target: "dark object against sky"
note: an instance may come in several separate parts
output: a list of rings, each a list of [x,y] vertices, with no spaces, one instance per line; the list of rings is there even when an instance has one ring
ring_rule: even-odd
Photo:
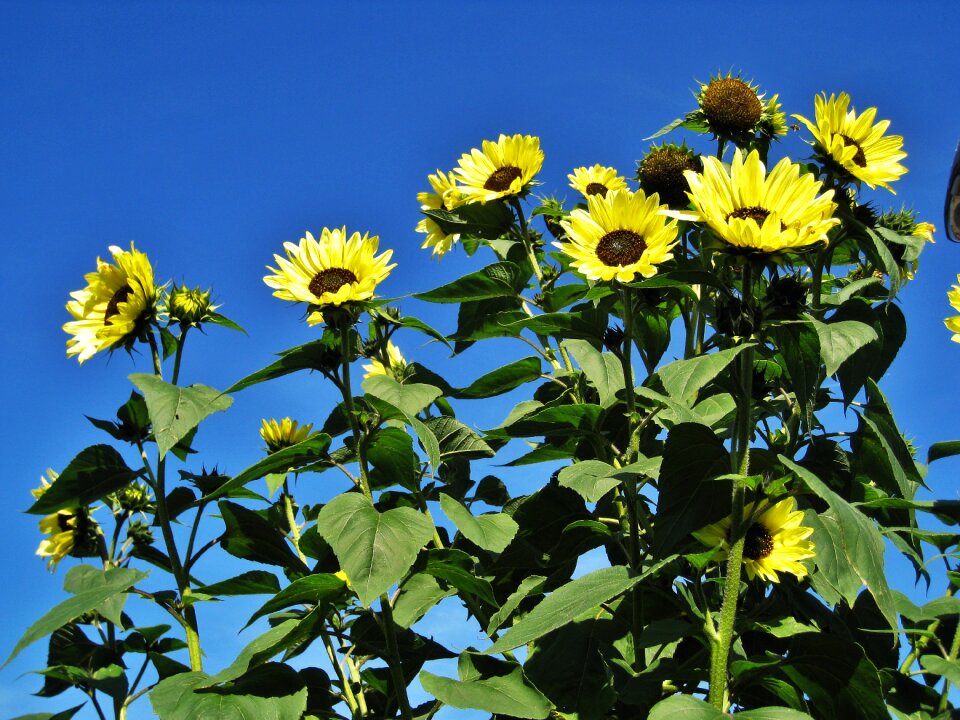
[[[945,228],[949,238],[955,242],[960,242],[960,145],[959,143],[953,161],[948,186],[944,210],[944,216]]]

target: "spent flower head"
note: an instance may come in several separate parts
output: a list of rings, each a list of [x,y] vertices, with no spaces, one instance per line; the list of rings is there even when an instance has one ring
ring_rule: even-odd
[[[645,157],[637,162],[637,180],[641,189],[648,195],[657,193],[663,202],[674,208],[684,207],[688,205],[687,193],[690,189],[684,173],[688,171],[698,172],[702,171],[702,163],[698,155],[684,144],[680,146],[673,144],[665,144],[660,147],[653,146]]]

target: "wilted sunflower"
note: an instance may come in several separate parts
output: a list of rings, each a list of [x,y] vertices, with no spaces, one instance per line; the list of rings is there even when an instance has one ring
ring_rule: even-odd
[[[604,197],[598,194],[587,197],[588,210],[576,209],[561,224],[567,234],[568,241],[553,243],[573,259],[572,265],[587,278],[595,280],[631,282],[637,274],[647,278],[657,274],[657,266],[673,257],[670,251],[675,243],[678,231],[676,220],[668,221],[659,211],[667,207],[659,204],[659,197],[656,193],[648,197],[642,192],[612,191]]]
[[[945,325],[954,334],[951,338],[952,341],[960,343],[960,315],[945,318]],[[948,300],[953,309],[960,312],[960,285],[953,285],[951,290],[947,293]],[[958,284],[960,282],[960,273],[957,277]]]
[[[508,136],[501,134],[496,142],[485,140],[482,144],[482,151],[475,148],[461,156],[455,173],[466,202],[485,202],[500,198],[520,195],[525,192],[542,166],[544,158],[538,137],[518,134]]]
[[[902,150],[903,142],[902,136],[884,135],[890,124],[890,120],[883,120],[874,124],[878,108],[869,108],[858,116],[854,109],[847,110],[851,98],[845,93],[827,98],[825,93],[815,98],[815,123],[800,115],[792,116],[805,124],[814,136],[813,144],[816,150],[852,177],[865,183],[872,188],[878,185],[895,193],[889,184],[908,171],[898,162],[907,156]]]
[[[275,289],[274,296],[282,299],[309,303],[311,311],[307,319],[309,325],[323,323],[323,308],[337,307],[347,303],[371,299],[377,285],[384,280],[395,265],[388,265],[393,250],[388,250],[375,257],[379,242],[378,236],[361,235],[355,231],[348,239],[345,228],[323,229],[319,241],[308,231],[298,244],[284,242],[286,258],[274,254],[279,269],[267,267],[276,274],[263,277],[265,284]]]
[[[743,565],[750,580],[758,576],[764,580],[779,582],[777,572],[788,572],[801,579],[809,573],[801,561],[815,556],[815,545],[808,539],[814,530],[801,525],[804,513],[796,510],[796,502],[792,496],[777,503],[762,513],[747,530],[743,555]],[[708,547],[721,548],[714,558],[721,560],[726,559],[730,546],[729,533],[732,519],[728,517],[693,533],[694,537]],[[760,505],[761,500],[745,507],[745,517],[750,518]]]
[[[703,125],[716,137],[743,144],[759,136],[768,140],[786,134],[786,119],[776,95],[766,101],[756,86],[743,80],[740,76],[729,75],[712,78],[707,84],[700,83],[700,91],[697,95],[698,109],[687,115],[686,121]]]
[[[309,437],[313,426],[312,423],[299,426],[297,421],[292,420],[289,416],[279,421],[275,419],[263,419],[260,431],[260,435],[267,445],[268,454],[302,442]]]
[[[363,366],[365,371],[364,379],[378,375],[394,376],[395,372],[403,369],[406,365],[406,361],[397,346],[388,340],[386,351],[388,363],[386,365],[379,359],[375,357],[371,358],[371,363]]]
[[[452,210],[463,202],[462,196],[457,186],[452,172],[447,174],[438,169],[436,174],[428,175],[428,180],[434,191],[417,193],[417,199],[421,204],[421,210]],[[431,217],[423,217],[416,226],[416,232],[428,234],[421,247],[425,249],[431,248],[434,255],[441,257],[450,250],[459,239],[459,234],[447,234]]]
[[[134,340],[145,322],[154,317],[158,294],[154,282],[153,271],[146,254],[135,250],[132,242],[128,252],[115,245],[109,247],[115,266],[97,257],[97,271],[85,275],[87,287],[70,293],[72,300],[65,306],[74,319],[63,325],[64,331],[73,336],[67,340],[67,357],[77,355],[81,364],[99,351],[118,347]]]
[[[629,189],[625,177],[619,175],[616,169],[597,164],[589,168],[585,167],[576,168],[568,177],[570,186],[579,192],[585,197],[596,195],[603,197],[610,191]]]
[[[818,195],[823,185],[810,174],[801,175],[799,166],[784,157],[768,175],[756,150],[745,157],[738,148],[734,154],[729,174],[717,158],[704,157],[704,173],[684,172],[692,191],[689,195],[696,212],[674,216],[706,222],[713,232],[731,246],[749,251],[773,253],[802,248],[817,242],[828,243],[827,232],[841,221],[832,217],[835,207],[832,190]]]

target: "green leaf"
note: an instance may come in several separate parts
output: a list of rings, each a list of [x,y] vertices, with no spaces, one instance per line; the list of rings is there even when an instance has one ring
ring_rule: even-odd
[[[846,320],[830,323],[824,323],[813,320],[813,326],[819,339],[821,355],[826,366],[826,373],[828,377],[834,375],[842,364],[858,350],[866,345],[879,339],[877,332],[871,326],[861,322],[852,320]]]
[[[154,687],[149,696],[154,713],[165,720],[202,720],[206,719],[231,720],[300,720],[307,707],[308,690],[306,686],[294,694],[276,697],[205,692],[201,693],[193,691],[207,685],[210,677],[204,672],[185,672],[167,678]]]
[[[206,322],[238,331],[247,334],[245,330],[238,324],[232,320],[221,314],[214,312],[207,316]]]
[[[264,368],[241,379],[228,388],[226,392],[233,393],[262,382],[305,369],[314,370],[321,370],[330,366],[331,361],[337,365],[340,361],[339,337],[330,332],[329,336],[326,332],[322,338],[287,350],[279,353],[280,359]]]
[[[884,573],[884,545],[883,540],[874,522],[834,492],[810,471],[781,455],[780,459],[813,493],[826,501],[830,508],[828,512],[820,515],[820,532],[814,534],[817,555],[816,559],[818,571],[827,575],[850,606],[854,604],[861,584],[865,584],[890,627],[896,631],[898,624],[896,607]],[[859,579],[855,592],[847,576],[851,572]]]
[[[454,595],[456,592],[453,588],[443,589],[433,576],[425,574],[412,575],[402,586],[393,609],[394,620],[401,628],[409,628],[414,624],[433,607],[444,598]]]
[[[246,645],[231,664],[222,671],[204,681],[200,687],[210,687],[217,684],[234,680],[240,677],[250,669],[259,665],[268,660],[282,650],[287,644],[287,639],[296,633],[302,622],[300,619],[289,619],[271,628]]]
[[[649,720],[728,720],[732,717],[745,720],[812,720],[810,715],[790,708],[782,707],[767,707],[738,712],[733,716],[727,714],[714,707],[706,702],[688,695],[675,695],[656,704],[650,711]]]
[[[613,466],[598,460],[585,460],[562,469],[559,474],[558,479],[560,486],[572,489],[588,502],[596,502],[619,484],[619,479],[611,476],[619,471]]]
[[[74,716],[86,703],[82,703],[69,709],[55,713],[48,713],[44,712],[21,715],[11,719],[13,720],[71,720]]]
[[[498,262],[430,291],[413,294],[417,299],[438,303],[463,303],[503,297],[515,297],[525,285],[526,278],[519,266],[511,262]]]
[[[561,343],[573,356],[582,369],[588,380],[598,391],[601,406],[605,408],[609,407],[615,402],[617,393],[624,389],[624,379],[621,361],[611,353],[605,353],[598,350],[585,340],[569,339]]]
[[[795,394],[801,410],[801,417],[808,428],[812,423],[813,402],[820,384],[820,374],[821,370],[819,340],[818,336],[808,322],[798,322],[776,328],[774,334],[791,387]]]
[[[475,596],[496,607],[498,605],[489,581],[479,576],[474,558],[462,550],[454,549],[430,549],[425,556],[421,556],[414,568],[414,572],[422,572],[445,581],[463,593]]]
[[[542,593],[546,577],[538,575],[532,575],[524,578],[516,589],[507,599],[499,610],[491,616],[486,631],[488,635],[492,635],[513,613],[524,599],[532,593]]]
[[[551,335],[568,338],[596,338],[603,328],[598,325],[597,319],[582,311],[576,311],[579,306],[568,312],[543,313],[532,317],[524,315],[509,323],[502,323],[511,335],[518,335],[522,329],[527,329],[536,334]]]
[[[261,617],[278,611],[294,605],[306,604],[319,606],[343,597],[346,593],[347,584],[333,573],[320,573],[298,578],[258,609],[247,621],[245,628]]]
[[[483,653],[496,654],[511,650],[534,640],[572,621],[581,614],[624,593],[640,581],[644,575],[631,578],[626,567],[614,566],[593,571],[562,586],[551,593]]]
[[[960,454],[960,441],[943,441],[932,444],[928,450],[927,461],[928,464],[940,459],[954,456]]]
[[[317,432],[301,442],[270,454],[233,477],[205,497],[209,500],[224,495],[228,495],[234,490],[270,474],[279,472],[283,473],[300,468],[327,457],[327,451],[332,441],[329,435]]]
[[[221,541],[222,548],[235,557],[282,567],[297,573],[308,573],[309,569],[290,548],[285,535],[273,523],[269,522],[258,513],[235,503],[224,500],[217,503],[225,525],[225,531]]]
[[[449,495],[440,494],[440,504],[443,512],[465,537],[480,548],[496,553],[502,552],[510,543],[516,534],[519,526],[510,516],[503,513],[489,513],[474,517],[469,510]]]
[[[193,592],[205,594],[212,597],[221,595],[230,596],[258,594],[274,594],[280,591],[278,580],[274,574],[260,570],[254,570],[245,572],[232,578],[208,585],[195,588]]]
[[[342,568],[347,574],[364,607],[368,607],[382,594],[399,581],[412,565],[420,550],[433,535],[434,525],[422,514],[410,508],[396,508],[380,514],[367,498],[356,493],[347,493],[336,497],[324,506],[317,517],[317,530],[333,549]]]
[[[696,401],[699,391],[718,376],[748,345],[743,344],[733,348],[687,360],[675,361],[657,371],[667,395],[691,408]]]
[[[953,686],[960,686],[960,663],[956,660],[949,660],[939,656],[933,655],[924,655],[920,657],[920,664],[927,671],[946,678]]]
[[[401,384],[391,377],[383,375],[373,375],[363,381],[362,387],[365,392],[388,403],[407,415],[414,416],[429,405],[443,393],[440,389],[431,385],[414,383],[408,384]]]
[[[161,458],[204,419],[212,413],[228,410],[233,401],[229,396],[215,389],[202,385],[183,387],[169,384],[153,375],[145,374],[133,374],[128,377],[143,394],[150,416],[154,435]]]
[[[421,671],[419,678],[424,690],[449,706],[462,709],[477,709],[496,714],[533,720],[542,720],[548,717],[552,708],[551,704],[537,689],[527,682],[520,667],[515,667],[509,674],[459,681],[435,675],[426,671]]]
[[[84,507],[125,486],[141,474],[130,469],[121,456],[113,447],[106,445],[94,445],[80,452],[27,512],[32,514],[47,515],[65,509]]]
[[[515,219],[512,211],[501,199],[484,203],[468,203],[452,210],[438,209],[425,210],[424,213],[440,226],[444,233],[466,235],[491,240],[497,239],[513,226]]]
[[[406,488],[411,489],[419,476],[420,463],[413,449],[413,441],[410,435],[402,429],[391,427],[377,429],[372,435],[367,446],[367,459],[371,466],[371,470],[369,479],[372,487],[380,489],[399,484]]]
[[[83,591],[58,604],[30,626],[17,643],[9,656],[0,668],[5,667],[25,648],[85,613],[94,610],[115,595],[126,592],[132,585],[147,577],[148,573],[132,569],[114,568],[105,572],[105,580],[102,584]]]
[[[451,397],[461,399],[477,399],[493,397],[510,391],[526,383],[539,379],[542,375],[540,358],[535,357],[528,357],[508,364],[482,376],[466,387],[452,390]]]
[[[599,405],[587,404],[574,404],[543,409],[528,415],[504,427],[503,431],[510,437],[559,436],[595,431],[602,409]]]
[[[429,463],[434,474],[441,463],[441,453],[438,439],[434,433],[421,421],[415,417],[409,415],[405,418],[414,430],[424,449],[427,454]]]
[[[111,578],[100,568],[90,565],[79,565],[70,569],[64,579],[64,591],[76,595],[86,591],[95,590],[111,582]],[[121,614],[127,598],[127,593],[120,593],[112,596],[94,609],[122,630],[126,629]]]
[[[475,459],[494,456],[495,452],[483,439],[472,430],[461,422],[451,417],[442,416],[429,419],[425,424],[437,441],[441,460],[446,460],[452,458]]]

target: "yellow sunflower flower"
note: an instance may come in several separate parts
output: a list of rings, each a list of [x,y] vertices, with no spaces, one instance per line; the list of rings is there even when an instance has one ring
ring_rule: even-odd
[[[589,168],[585,167],[576,168],[568,177],[570,186],[586,197],[598,194],[603,197],[610,191],[629,189],[625,177],[619,175],[616,169],[597,164]]]
[[[847,110],[851,98],[845,93],[827,98],[825,93],[815,98],[815,123],[800,115],[792,116],[805,124],[814,136],[814,146],[850,175],[873,188],[879,185],[896,194],[889,184],[908,171],[898,162],[907,156],[902,150],[903,142],[902,136],[884,135],[890,124],[890,120],[883,120],[874,124],[877,108],[869,108],[858,116],[854,109]]]
[[[395,372],[403,369],[406,365],[406,361],[399,349],[392,342],[388,341],[386,350],[388,362],[386,366],[379,358],[371,358],[371,363],[363,366],[365,371],[364,379],[378,375],[394,376]]]
[[[157,300],[157,289],[154,284],[153,271],[146,254],[135,250],[132,242],[128,252],[114,245],[109,248],[115,265],[97,258],[97,270],[85,276],[87,287],[69,294],[73,298],[65,307],[74,319],[64,324],[62,329],[73,337],[67,339],[67,357],[76,355],[81,364],[101,350],[116,348],[134,339],[145,321],[153,317]]]
[[[823,185],[810,174],[800,175],[800,166],[784,158],[768,174],[756,150],[745,157],[738,148],[734,154],[729,175],[718,159],[711,157],[703,157],[704,169],[702,175],[689,170],[684,173],[692,192],[688,193],[695,209],[693,213],[670,213],[675,217],[705,222],[716,235],[734,248],[765,253],[774,253],[802,248],[817,242],[828,243],[827,232],[841,220],[831,217],[836,207],[832,190],[818,195]]]
[[[482,150],[472,149],[470,153],[462,155],[454,172],[465,201],[485,203],[495,199],[520,195],[525,192],[542,166],[544,158],[538,137],[518,134],[508,136],[501,134],[496,142],[485,140],[482,144]]]
[[[45,517],[39,522],[40,531],[50,536],[42,540],[36,552],[38,556],[48,558],[48,569],[53,572],[61,560],[72,552],[77,541],[77,533],[85,519],[84,511],[76,509],[64,509]],[[37,500],[49,489],[59,474],[51,469],[47,469],[49,480],[41,475],[41,486],[30,491]]]
[[[698,109],[688,114],[686,119],[704,126],[717,137],[744,144],[759,136],[769,140],[786,134],[786,118],[776,95],[765,101],[757,86],[729,73],[725,76],[712,77],[708,83],[700,83],[700,91],[697,95]]]
[[[954,334],[951,338],[952,341],[960,343],[960,315],[945,318],[945,325]],[[948,301],[953,309],[960,312],[960,285],[953,285],[951,290],[947,292]],[[960,273],[957,277],[958,284],[960,282]]]
[[[808,574],[807,568],[799,561],[815,557],[815,545],[807,539],[813,532],[812,528],[802,526],[803,512],[796,510],[796,502],[792,496],[777,503],[762,513],[747,530],[743,556],[743,565],[750,580],[756,577],[773,582],[779,582],[778,572],[790,573],[801,579]],[[708,547],[721,548],[714,559],[725,560],[730,548],[729,533],[732,519],[728,517],[693,533],[694,537]],[[745,517],[751,517],[760,505],[761,500],[745,507]]]
[[[260,431],[260,435],[267,445],[267,453],[272,453],[299,443],[307,439],[310,435],[313,426],[312,422],[300,427],[297,421],[287,417],[279,421],[275,419],[263,419]]]
[[[433,210],[438,209],[451,210],[463,203],[463,198],[452,172],[446,174],[438,169],[436,175],[428,175],[428,180],[434,192],[422,192],[417,194],[417,199],[421,204],[421,210]],[[431,217],[423,217],[416,226],[416,231],[428,235],[421,246],[423,249],[430,248],[435,256],[440,257],[452,249],[453,245],[459,240],[459,234],[447,234]]]
[[[670,251],[675,243],[678,231],[676,220],[669,221],[659,212],[667,207],[659,204],[659,197],[656,193],[648,197],[641,191],[634,193],[622,190],[609,192],[605,197],[598,194],[587,196],[588,210],[574,209],[568,220],[560,221],[569,240],[553,244],[573,259],[572,265],[589,280],[632,282],[637,274],[647,278],[657,274],[657,266],[673,257]]]
[[[283,243],[287,258],[274,254],[279,269],[267,266],[275,275],[264,276],[264,282],[276,291],[272,295],[285,300],[308,303],[311,310],[307,319],[309,325],[323,323],[323,309],[372,298],[377,285],[385,279],[396,265],[388,265],[393,250],[388,250],[376,257],[379,241],[378,236],[361,235],[355,231],[349,238],[345,228],[323,229],[319,241],[308,231],[298,244],[290,242]]]

